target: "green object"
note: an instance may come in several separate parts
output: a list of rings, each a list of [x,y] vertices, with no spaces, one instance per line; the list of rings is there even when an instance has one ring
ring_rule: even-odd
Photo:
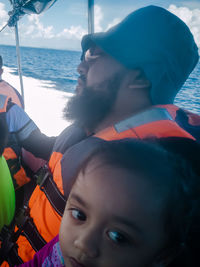
[[[9,169],[7,165],[7,163],[4,157],[2,155],[0,158],[0,232],[4,225],[9,225],[11,222],[14,216],[15,210],[15,193],[13,184]]]

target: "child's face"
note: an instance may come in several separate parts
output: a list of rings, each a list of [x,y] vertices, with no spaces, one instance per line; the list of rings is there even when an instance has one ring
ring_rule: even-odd
[[[156,256],[164,246],[166,242],[166,235],[164,230],[163,207],[164,201],[158,189],[145,179],[135,175],[126,170],[107,165],[100,165],[98,159],[90,161],[84,173],[80,172],[70,194],[65,210],[60,230],[60,243],[66,267],[135,267],[149,266],[148,264],[153,262]]]

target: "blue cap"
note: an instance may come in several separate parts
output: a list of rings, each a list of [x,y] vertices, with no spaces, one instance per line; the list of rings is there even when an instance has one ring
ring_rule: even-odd
[[[147,78],[151,83],[151,97],[153,104],[168,104],[173,102],[176,95],[194,68],[198,61],[199,57],[198,52],[198,48],[194,40],[192,33],[184,22],[176,16],[163,8],[155,6],[147,6],[133,12],[118,24],[111,28],[106,32],[97,33],[85,35],[82,40],[82,46],[83,52],[90,48],[91,45],[95,44],[123,65],[129,69],[139,68],[143,70]]]

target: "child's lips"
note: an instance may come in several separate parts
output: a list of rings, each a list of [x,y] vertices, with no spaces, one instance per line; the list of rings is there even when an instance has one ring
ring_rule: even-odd
[[[80,263],[75,259],[73,258],[69,258],[70,262],[72,266],[73,267],[86,267],[86,266]]]

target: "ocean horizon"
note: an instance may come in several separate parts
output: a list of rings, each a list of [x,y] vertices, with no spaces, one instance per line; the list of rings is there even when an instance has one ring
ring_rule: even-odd
[[[74,92],[78,75],[76,69],[80,61],[81,53],[80,51],[62,50],[46,48],[20,47],[21,67],[23,76],[34,78],[36,79],[50,81],[53,85],[53,89],[69,92]],[[15,46],[0,45],[0,54],[3,58],[4,66],[8,67],[12,69],[12,74],[18,75],[17,63],[16,48]]]

